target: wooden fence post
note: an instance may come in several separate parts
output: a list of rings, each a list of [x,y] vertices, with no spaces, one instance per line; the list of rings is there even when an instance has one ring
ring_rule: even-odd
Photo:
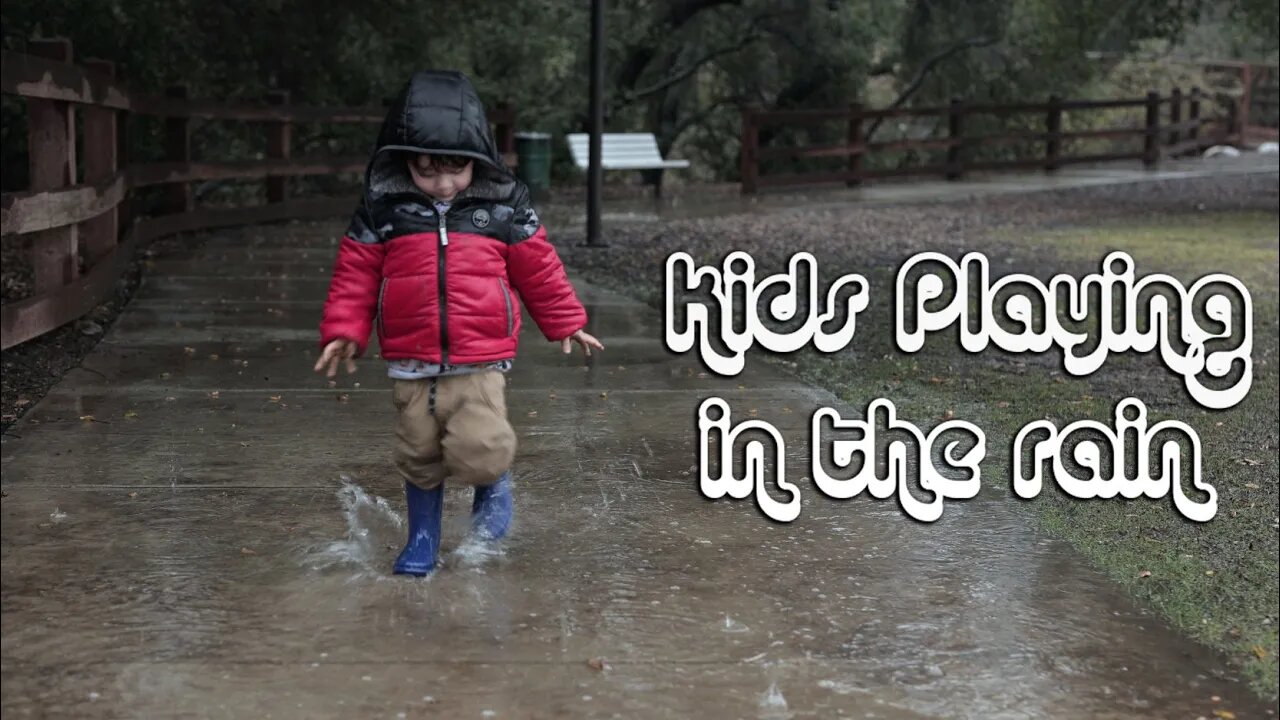
[[[1183,101],[1181,89],[1176,87],[1171,90],[1170,102],[1169,121],[1171,126],[1167,141],[1167,145],[1173,146],[1178,144],[1181,139],[1181,134],[1179,126],[1182,120],[1182,105]]]
[[[847,144],[849,148],[847,187],[854,187],[861,184],[861,169],[864,152],[862,147],[863,141],[862,127],[863,121],[863,107],[861,103],[850,103],[847,133]]]
[[[1238,104],[1236,100],[1228,97],[1225,106],[1226,115],[1225,120],[1225,127],[1223,131],[1222,137],[1216,141],[1222,144],[1228,144],[1241,141],[1238,111]]]
[[[946,167],[946,179],[951,180],[961,179],[964,173],[962,150],[963,118],[964,109],[962,100],[958,98],[953,98],[950,103],[948,118],[948,136],[952,143],[948,148]]]
[[[69,102],[42,99],[27,99],[29,183],[32,191],[56,190],[75,183],[76,158],[74,110]],[[33,268],[36,295],[57,289],[75,280],[79,274],[78,229],[73,225],[28,234]],[[26,48],[29,54],[69,64],[73,57],[72,44],[66,39],[31,40]]]
[[[1241,68],[1242,93],[1238,101],[1236,120],[1239,136],[1239,143],[1243,144],[1249,140],[1247,136],[1250,122],[1254,80],[1252,64],[1244,64]]]
[[[191,162],[190,122],[188,117],[168,117],[165,121],[164,139],[165,161],[175,163],[187,163]],[[162,209],[162,213],[179,213],[188,212],[193,209],[193,196],[190,184],[185,182],[169,184],[165,189]],[[177,101],[185,101],[188,97],[188,88],[184,85],[175,85],[166,88],[165,97]]]
[[[1159,120],[1160,100],[1159,94],[1153,91],[1147,94],[1143,162],[1146,167],[1153,167],[1158,163],[1160,154],[1159,147],[1160,124]]]
[[[99,183],[112,179],[118,168],[118,119],[116,110],[95,106],[89,106],[83,110],[83,166],[85,183]],[[118,210],[113,208],[82,224],[83,242],[86,264],[91,267],[110,254],[117,244],[118,234]],[[88,60],[83,63],[86,69],[114,79],[114,63],[102,60]]]
[[[117,168],[129,168],[132,149],[131,139],[133,132],[133,111],[122,111],[116,113],[116,146]],[[117,228],[128,228],[133,224],[135,199],[132,192],[126,191],[125,196],[117,207]],[[122,81],[121,74],[118,68],[113,70],[113,78],[118,82]]]
[[[757,158],[758,128],[755,121],[753,108],[743,108],[742,113],[742,131],[740,157],[741,190],[742,194],[751,195],[756,194],[758,189],[758,177],[759,171]]]
[[[292,123],[288,121],[272,121],[267,124],[267,158],[271,160],[288,160],[291,156]],[[268,175],[266,183],[267,203],[276,203],[286,201],[288,177]],[[273,91],[268,94],[267,101],[270,105],[283,106],[288,104],[290,95],[288,91]]]
[[[1201,96],[1201,91],[1199,87],[1193,87],[1190,92],[1189,111],[1188,113],[1191,126],[1188,131],[1188,139],[1194,143],[1194,147],[1197,152],[1201,149],[1199,140],[1200,130]]]
[[[504,156],[515,153],[516,149],[515,142],[515,115],[513,106],[509,103],[503,102],[498,104],[495,108],[498,121],[495,128],[495,142],[497,143],[499,152]]]
[[[1061,140],[1060,136],[1062,115],[1061,98],[1057,95],[1051,95],[1048,101],[1048,107],[1046,117],[1046,133],[1044,170],[1050,172],[1056,171],[1060,166]]]

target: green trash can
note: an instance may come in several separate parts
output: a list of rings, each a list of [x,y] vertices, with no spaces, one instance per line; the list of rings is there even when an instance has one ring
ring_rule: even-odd
[[[551,134],[536,132],[521,132],[515,134],[517,156],[518,160],[517,175],[529,188],[531,195],[536,199],[544,198],[550,187],[551,151]]]

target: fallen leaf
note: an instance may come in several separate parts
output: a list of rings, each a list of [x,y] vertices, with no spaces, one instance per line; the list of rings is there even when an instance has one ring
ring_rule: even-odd
[[[128,497],[132,498],[136,497],[138,493],[135,491],[128,493]]]
[[[538,415],[537,411],[529,411],[527,414],[528,417],[534,417]]]
[[[606,398],[608,397],[608,393],[606,390],[605,392],[601,392],[600,395],[601,398]]]
[[[557,397],[556,393],[553,392],[549,393],[548,398],[553,400],[557,398]]]
[[[955,413],[953,409],[949,409],[943,414],[942,419],[945,420],[950,420],[955,417]]]
[[[269,401],[275,403],[279,403],[282,399],[282,395],[273,395],[269,397]]]
[[[1249,482],[1244,483],[1244,487],[1250,489],[1260,489],[1260,486],[1258,484]]]
[[[1218,709],[1213,710],[1214,715],[1222,720],[1235,720],[1236,715],[1230,711]]]
[[[594,670],[601,672],[609,670],[610,666],[603,657],[596,657],[587,660],[586,664]]]
[[[208,393],[208,397],[213,399],[217,399],[220,395],[219,391],[211,391]]]
[[[1152,572],[1148,570],[1142,570],[1137,577],[1140,578],[1146,578],[1151,576]]]
[[[1267,652],[1266,649],[1259,645],[1254,644],[1251,649],[1251,650],[1256,657],[1260,660],[1264,660],[1267,656]]]
[[[999,408],[1005,408],[1009,407],[1010,403],[1006,401],[1000,401],[995,404]]]
[[[933,384],[942,384],[944,381],[940,378],[936,376],[931,376],[928,381]]]
[[[25,398],[20,398],[15,401],[15,405],[18,407],[23,407],[31,403],[30,399]]]
[[[1206,570],[1205,573],[1206,576],[1211,576],[1215,575],[1215,571],[1211,570]]]
[[[124,418],[138,418],[139,416],[137,412],[132,410],[124,412]]]
[[[345,403],[349,401],[349,394],[344,393],[337,396],[337,401]]]
[[[186,356],[190,357],[196,355],[196,348],[188,346],[183,348],[183,351]]]
[[[257,553],[253,549],[246,547],[242,547],[240,551],[242,555],[256,555]]]
[[[82,421],[92,422],[96,420],[93,415],[83,415],[78,418]]]
[[[1250,458],[1243,458],[1243,463],[1247,465],[1254,466],[1260,465],[1261,463],[1260,461]]]
[[[219,355],[215,353],[208,355],[209,359],[209,360],[216,361],[220,359]]]

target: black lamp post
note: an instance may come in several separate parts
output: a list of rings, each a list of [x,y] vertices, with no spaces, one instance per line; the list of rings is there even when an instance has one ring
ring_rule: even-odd
[[[605,245],[602,239],[600,226],[602,174],[601,155],[601,136],[604,124],[603,102],[605,53],[604,40],[604,0],[592,0],[591,7],[590,64],[590,109],[587,220],[586,245],[599,248]]]

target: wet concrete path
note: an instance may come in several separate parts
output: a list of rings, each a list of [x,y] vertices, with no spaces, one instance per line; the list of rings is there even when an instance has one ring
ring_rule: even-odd
[[[461,546],[469,497],[448,493],[443,571],[419,582],[387,572],[401,541],[403,496],[388,457],[392,411],[382,366],[371,359],[334,389],[311,373],[317,321],[340,223],[252,228],[219,234],[180,259],[160,260],[103,344],[3,438],[2,642],[3,710],[6,717],[667,718],[1200,717],[1228,708],[1242,719],[1266,714],[1215,658],[1142,611],[1062,546],[1034,533],[1023,508],[993,493],[949,506],[941,523],[919,526],[888,503],[824,500],[805,482],[802,519],[785,527],[766,521],[749,503],[707,502],[695,490],[694,412],[699,399],[717,393],[739,410],[765,407],[787,437],[793,468],[807,461],[807,417],[820,404],[856,413],[833,397],[758,365],[734,379],[702,378],[692,357],[672,357],[660,347],[660,318],[651,310],[598,287],[578,286],[608,351],[589,367],[529,333],[508,386],[512,418],[520,437],[516,525],[503,554],[493,557]]]

